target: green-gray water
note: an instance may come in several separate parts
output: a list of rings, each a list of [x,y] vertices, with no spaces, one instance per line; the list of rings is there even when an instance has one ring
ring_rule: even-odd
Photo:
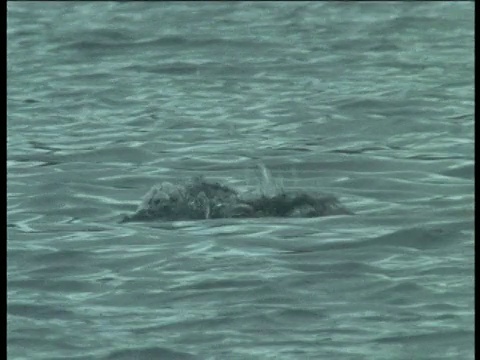
[[[474,2],[102,2],[9,2],[7,8],[7,292],[7,353],[9,359],[255,359],[363,359],[414,360],[474,359]],[[119,224],[121,217],[134,211],[144,195],[153,185],[166,181],[176,184],[200,175],[244,192],[260,187],[257,165],[264,164],[285,190],[318,191],[338,197],[356,215],[319,218],[255,218]]]

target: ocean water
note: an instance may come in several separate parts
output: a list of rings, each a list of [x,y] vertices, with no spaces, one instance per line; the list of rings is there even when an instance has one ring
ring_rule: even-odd
[[[341,359],[474,359],[474,2],[460,2],[8,2],[7,11],[7,353],[9,359]],[[259,166],[264,166],[284,189],[333,194],[355,214],[315,218],[269,218],[119,223],[123,216],[134,211],[149,188],[162,182],[180,183],[199,175],[243,191],[259,189]]]

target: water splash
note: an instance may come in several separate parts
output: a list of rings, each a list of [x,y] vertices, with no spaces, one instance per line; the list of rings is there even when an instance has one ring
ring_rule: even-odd
[[[206,181],[203,177],[198,177],[183,185],[176,185],[166,182],[153,187],[144,197],[136,212],[125,217],[121,222],[155,220],[189,220],[227,218],[287,217],[314,217],[352,214],[333,196],[323,196],[305,193],[287,193],[275,183],[268,169],[264,166],[259,166],[262,178],[261,189],[261,195],[247,198],[232,188],[215,182]]]

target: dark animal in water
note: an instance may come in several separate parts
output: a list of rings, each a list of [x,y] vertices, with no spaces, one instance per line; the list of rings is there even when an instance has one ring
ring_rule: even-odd
[[[153,220],[159,219],[168,220],[184,220],[230,218],[284,217],[316,217],[332,215],[353,214],[342,206],[334,196],[317,196],[305,193],[292,194],[283,192],[270,196],[264,195],[251,198],[245,198],[232,188],[216,183],[208,182],[201,178],[196,178],[185,185],[175,185],[166,182],[159,186],[154,187],[146,194],[142,203],[134,214],[125,217],[121,222]]]

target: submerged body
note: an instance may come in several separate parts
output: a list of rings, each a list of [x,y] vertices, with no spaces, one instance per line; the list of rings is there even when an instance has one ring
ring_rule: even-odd
[[[341,205],[334,196],[316,196],[304,193],[291,194],[283,192],[270,196],[263,195],[247,199],[242,197],[238,192],[231,188],[217,183],[208,182],[201,178],[197,178],[184,185],[175,185],[166,182],[151,189],[145,196],[142,203],[134,214],[124,218],[122,222],[153,220],[187,220],[225,218],[289,217],[316,217],[332,215],[351,214],[348,210]]]

